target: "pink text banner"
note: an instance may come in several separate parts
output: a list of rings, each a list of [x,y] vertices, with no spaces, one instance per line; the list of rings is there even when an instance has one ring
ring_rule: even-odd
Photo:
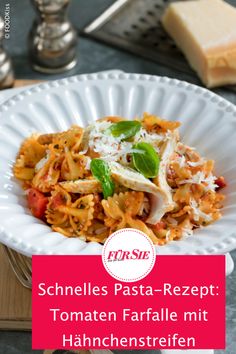
[[[32,349],[124,349],[225,349],[225,256],[157,256],[156,261],[151,273],[140,281],[131,283],[121,282],[111,277],[104,268],[101,256],[33,256],[32,327]]]

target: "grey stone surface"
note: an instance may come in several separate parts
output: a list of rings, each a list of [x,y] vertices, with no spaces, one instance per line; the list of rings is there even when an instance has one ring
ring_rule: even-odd
[[[84,73],[112,69],[116,68],[129,72],[135,72],[159,75],[163,75],[188,81],[196,84],[200,84],[198,78],[183,74],[155,63],[106,45],[80,36],[78,44],[78,62],[75,68],[66,75],[72,75]],[[65,76],[65,74],[48,76],[37,73],[32,70],[28,57],[27,48],[27,41],[28,35],[34,16],[34,12],[29,0],[0,0],[0,14],[3,15],[5,6],[8,2],[10,6],[11,26],[10,39],[5,40],[5,46],[13,60],[16,78],[33,79],[44,79],[49,80],[59,78]],[[115,0],[72,0],[69,13],[71,19],[79,34],[82,28],[90,22]],[[227,350],[217,350],[215,354],[236,354],[236,270],[227,278],[227,306],[226,310],[227,318]],[[31,334],[26,332],[18,332],[0,331],[0,354],[20,354],[43,353],[40,351],[31,351]],[[236,104],[236,94],[227,89],[222,88],[213,90],[223,96],[232,102]],[[236,250],[231,253],[236,263]],[[236,0],[229,1],[236,6]],[[135,351],[127,351],[131,354]],[[155,351],[156,354],[160,351]]]

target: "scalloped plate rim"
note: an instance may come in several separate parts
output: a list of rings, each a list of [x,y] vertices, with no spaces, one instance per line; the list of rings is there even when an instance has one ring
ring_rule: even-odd
[[[77,75],[71,77],[38,84],[23,91],[15,95],[0,105],[0,113],[6,113],[13,106],[34,94],[57,87],[69,86],[72,83],[87,81],[101,80],[102,81],[117,79],[125,82],[125,80],[159,82],[163,84],[168,84],[172,86],[180,87],[186,90],[190,89],[195,93],[202,95],[211,101],[220,106],[220,108],[226,110],[230,108],[230,113],[234,113],[233,120],[236,115],[236,107],[230,102],[205,88],[184,81],[153,75],[117,72],[116,73],[109,72],[105,73],[98,73]],[[15,239],[7,230],[0,226],[0,239],[3,243],[21,253],[30,256],[33,254],[66,254],[62,252],[55,252],[43,249],[44,248],[35,248],[31,245]],[[215,243],[213,247],[204,248],[200,251],[192,252],[181,252],[177,254],[210,254],[225,253],[235,248],[236,248],[236,232],[234,233],[228,231],[223,240],[219,244]],[[98,246],[96,252],[100,253],[102,246],[95,243],[87,243],[78,254],[82,253],[90,244],[93,248],[93,245]],[[0,123],[0,127],[4,127],[7,122],[3,119]],[[158,246],[157,250],[161,248]]]

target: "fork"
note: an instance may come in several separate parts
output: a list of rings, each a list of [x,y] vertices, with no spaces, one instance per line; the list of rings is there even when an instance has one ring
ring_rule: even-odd
[[[3,244],[3,248],[11,266],[11,267],[17,278],[23,286],[27,288],[32,289],[32,267],[31,258],[27,257],[23,255],[4,245]]]

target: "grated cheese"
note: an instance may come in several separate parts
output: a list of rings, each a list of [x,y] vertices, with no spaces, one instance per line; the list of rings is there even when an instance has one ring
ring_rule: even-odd
[[[186,166],[186,159],[184,155],[180,156],[179,157],[179,158],[177,162],[178,162],[180,167],[182,168]]]
[[[152,145],[156,151],[157,152],[159,153],[160,150],[159,145],[167,140],[167,133],[165,134],[150,133],[148,132],[143,128],[141,128],[139,132],[135,134],[134,141],[135,143],[140,142],[144,142],[152,144]]]
[[[188,161],[187,164],[192,167],[202,166],[204,164],[205,160],[201,159],[201,160],[195,162],[191,161]]]
[[[196,150],[196,149],[187,145],[183,145],[185,144],[179,142],[177,145],[176,151],[180,154],[182,155],[188,151],[192,151]]]
[[[166,240],[169,241],[170,241],[170,238],[171,232],[169,229],[166,233]]]
[[[217,178],[218,177],[216,177],[211,174],[209,174],[209,176],[205,178],[204,182],[207,183],[207,186],[205,186],[205,190],[208,191],[213,190],[211,191],[215,191],[215,190],[218,186],[219,185],[215,184],[215,182]]]
[[[100,157],[109,162],[118,161],[124,164],[128,164],[127,155],[131,153],[132,149],[133,143],[129,142],[121,141],[122,137],[117,137],[117,138],[110,134],[105,131],[110,127],[112,123],[106,121],[104,122],[96,122],[92,128],[89,135],[89,147],[100,155]]]
[[[193,184],[200,184],[205,181],[205,176],[203,172],[201,171],[198,172],[194,175],[191,177],[193,178],[185,179],[179,182],[179,184],[188,184],[186,183]]]
[[[212,216],[209,214],[207,214],[200,210],[198,203],[193,199],[190,200],[190,205],[192,209],[193,214],[193,218],[195,221],[199,221],[200,219],[200,218],[207,222],[211,222],[212,220]]]
[[[84,155],[88,152],[88,148],[85,149],[79,152],[79,155]]]
[[[211,190],[214,191],[217,187],[218,186],[214,183],[217,178],[211,174],[210,173],[208,177],[205,176],[204,172],[200,171],[198,171],[194,176],[193,174],[192,178],[186,179],[179,182],[179,184],[188,184],[186,183],[193,184],[200,184],[205,183],[204,188],[207,191]]]
[[[48,161],[50,156],[49,151],[46,151],[46,156],[41,159],[35,166],[35,171],[38,172],[41,168],[45,167],[44,166]]]
[[[141,128],[139,132],[135,136],[132,142],[126,141],[122,141],[124,136],[115,137],[107,131],[113,123],[105,121],[103,122],[96,122],[91,129],[89,135],[89,147],[100,155],[100,157],[108,162],[118,162],[125,165],[129,165],[129,155],[133,152],[140,152],[133,149],[133,144],[139,142],[146,142],[151,144],[158,153],[160,151],[159,147],[160,143],[166,141],[166,134],[148,133],[145,129]]]
[[[86,170],[90,170],[90,168],[91,158],[88,156],[86,156],[86,163],[85,168]]]

